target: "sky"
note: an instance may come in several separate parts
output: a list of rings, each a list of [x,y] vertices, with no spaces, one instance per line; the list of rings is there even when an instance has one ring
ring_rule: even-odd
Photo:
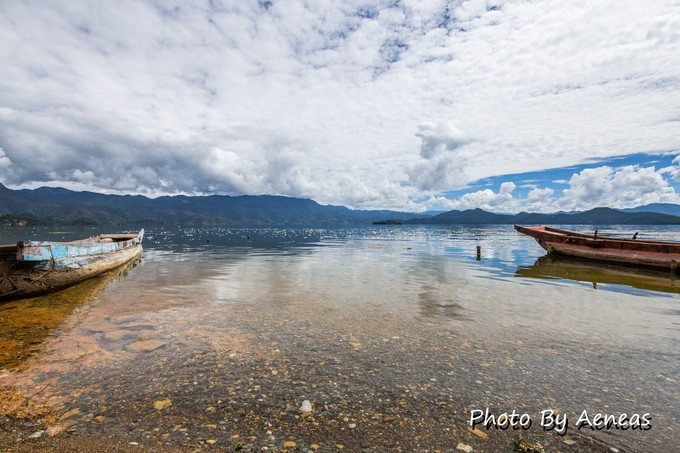
[[[599,206],[622,208],[657,202],[680,203],[680,0],[405,0],[375,1],[353,0],[217,0],[203,1],[1,0],[0,5],[0,182],[13,189],[59,186],[75,190],[142,195],[272,194],[299,197],[359,209],[391,209],[414,211],[482,208],[497,212],[581,210]]]

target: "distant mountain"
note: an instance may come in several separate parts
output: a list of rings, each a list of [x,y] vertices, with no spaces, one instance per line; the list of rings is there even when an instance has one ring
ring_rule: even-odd
[[[490,213],[481,209],[461,211],[454,210],[433,215],[384,210],[376,211],[354,210],[341,206],[321,205],[312,200],[270,195],[250,196],[166,196],[152,199],[139,195],[112,195],[89,192],[77,192],[62,188],[43,187],[32,190],[12,190],[0,184],[0,225],[77,224],[177,224],[195,226],[213,225],[228,226],[335,226],[366,225],[391,219],[406,224],[648,224],[668,225],[680,223],[680,216],[650,211],[649,209],[665,210],[680,213],[680,206],[657,204],[626,210],[598,208],[583,212],[542,214],[523,212],[515,215]]]
[[[653,203],[655,204],[650,204],[633,208],[622,209],[622,211],[627,212],[651,212],[676,216],[680,216],[680,205],[668,203]]]
[[[573,213],[562,213],[546,214],[522,212],[516,215],[498,214],[492,213],[479,209],[460,211],[455,210],[427,218],[413,219],[403,222],[410,224],[570,224],[575,225],[579,224],[596,225],[613,224],[644,225],[648,224],[657,225],[671,225],[680,224],[680,216],[676,216],[651,212],[626,212],[609,208],[596,208],[588,211]]]
[[[512,216],[503,214],[497,214],[485,211],[478,208],[476,209],[462,211],[456,210],[449,211],[441,214],[421,219],[411,219],[404,223],[415,224],[500,224],[511,223]]]
[[[312,226],[367,224],[387,218],[402,220],[424,216],[418,214],[384,210],[378,211],[352,210],[343,206],[321,205],[312,200],[277,196],[166,196],[153,199],[138,195],[112,195],[89,192],[78,192],[60,188],[43,187],[32,190],[12,190],[0,184],[0,213],[50,224],[54,223],[103,224],[157,223],[166,224],[245,226]]]

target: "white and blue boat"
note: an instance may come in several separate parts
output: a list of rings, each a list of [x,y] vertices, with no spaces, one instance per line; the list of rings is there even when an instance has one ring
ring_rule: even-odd
[[[0,245],[0,299],[19,299],[59,290],[119,267],[141,255],[144,230],[132,233],[106,234],[70,242],[37,241],[31,240],[21,241],[14,245]]]

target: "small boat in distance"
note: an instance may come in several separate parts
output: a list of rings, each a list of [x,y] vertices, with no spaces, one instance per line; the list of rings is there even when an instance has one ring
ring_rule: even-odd
[[[144,230],[135,233],[105,234],[70,242],[32,241],[21,241],[14,245],[0,245],[0,299],[16,299],[29,297],[65,288],[118,267],[139,256],[142,252],[142,242]]]
[[[668,270],[677,273],[680,260],[680,242],[671,242],[640,240],[636,239],[637,233],[628,239],[599,236],[596,231],[591,235],[556,229],[545,226],[523,227],[515,224],[515,229],[521,233],[533,237],[548,253],[599,261]]]

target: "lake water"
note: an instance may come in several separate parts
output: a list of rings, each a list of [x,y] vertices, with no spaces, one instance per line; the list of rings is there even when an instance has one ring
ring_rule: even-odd
[[[680,360],[680,283],[661,273],[631,274],[625,269],[542,259],[544,252],[533,239],[517,234],[511,226],[459,227],[378,226],[352,229],[147,229],[142,260],[127,268],[49,296],[0,304],[0,385],[3,389],[0,410],[7,423],[25,415],[14,434],[3,440],[30,448],[33,442],[112,437],[141,445],[255,450],[287,448],[333,450],[419,451],[455,449],[460,442],[482,452],[508,447],[519,434],[552,450],[626,449],[669,452],[680,443]],[[486,436],[468,431],[471,410],[488,408],[495,414],[514,411],[529,414],[534,425],[527,431],[480,428]],[[576,428],[576,422],[585,410],[590,415],[650,414],[650,430]],[[99,229],[2,230],[2,244],[27,238],[61,240],[97,234]],[[600,234],[628,235],[640,230],[639,238],[680,239],[678,227],[600,227]],[[563,438],[540,428],[541,411],[546,409],[569,417],[569,426]],[[305,399],[313,404],[312,415],[298,411]],[[28,431],[45,432],[36,439],[27,439]]]

